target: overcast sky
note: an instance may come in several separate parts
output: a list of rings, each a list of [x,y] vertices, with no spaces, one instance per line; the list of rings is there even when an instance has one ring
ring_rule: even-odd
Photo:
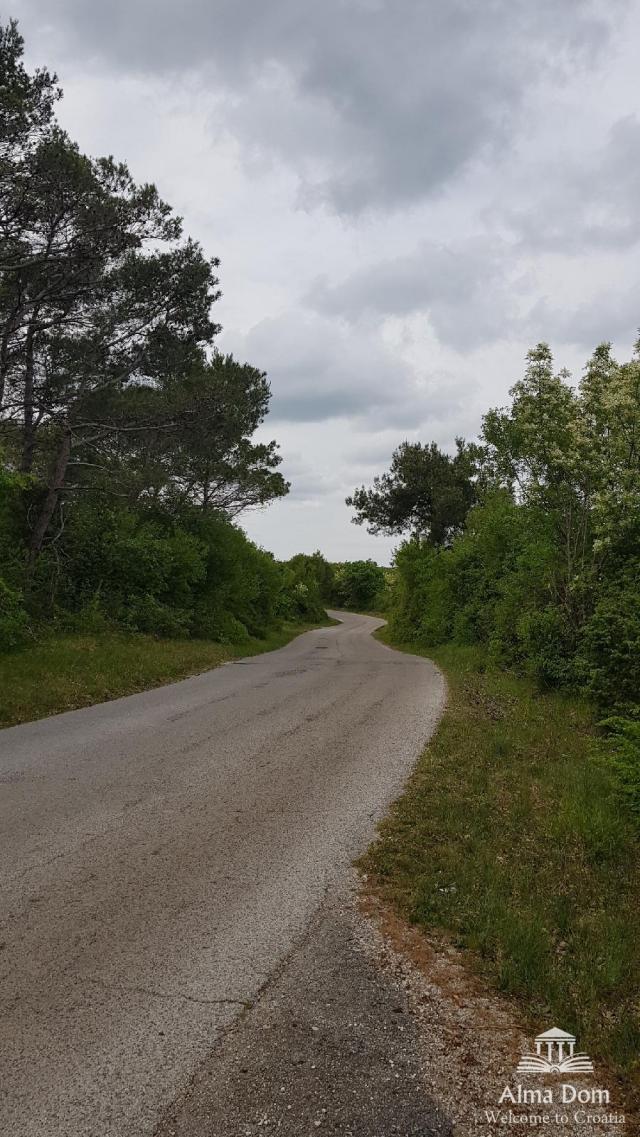
[[[576,377],[596,342],[611,338],[620,356],[629,356],[640,320],[640,83],[640,0],[279,0],[19,0],[3,14],[19,17],[30,63],[56,69],[65,92],[59,118],[87,152],[125,158],[137,180],[153,180],[209,254],[221,257],[220,347],[268,371],[274,396],[265,436],[278,438],[292,491],[287,499],[242,520],[249,534],[280,557],[320,547],[332,560],[371,556],[385,564],[395,543],[353,526],[343,497],[385,467],[402,439],[432,440],[450,449],[457,434],[473,437],[488,406],[503,404],[530,345],[545,338]]]

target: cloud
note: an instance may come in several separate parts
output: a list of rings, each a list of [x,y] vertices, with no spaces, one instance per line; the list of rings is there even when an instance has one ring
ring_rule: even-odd
[[[225,97],[218,107],[219,124],[243,138],[247,157],[276,158],[294,166],[300,178],[301,200],[309,207],[323,202],[341,214],[356,214],[370,207],[392,209],[421,200],[439,191],[474,159],[492,159],[510,147],[524,102],[541,79],[566,75],[605,46],[618,5],[596,6],[589,0],[490,0],[478,5],[465,0],[326,0],[323,5],[295,0],[185,0],[178,8],[167,0],[113,0],[107,5],[88,5],[82,0],[49,0],[43,24],[41,0],[24,0],[25,24],[37,27],[76,57],[89,55],[122,72],[171,75],[198,72]]]
[[[367,317],[407,316],[422,313],[427,317],[441,342],[459,348],[471,349],[509,334],[518,319],[518,292],[523,289],[516,270],[510,262],[508,249],[489,237],[467,241],[464,245],[444,245],[426,242],[410,255],[364,265],[338,284],[331,284],[326,277],[317,280],[308,294],[307,301],[315,309],[328,315],[354,321]]]
[[[516,192],[519,199],[518,205],[505,210],[501,219],[512,228],[514,234],[527,249],[579,254],[588,250],[624,249],[640,241],[640,119],[633,113],[617,119],[609,128],[606,137],[593,147],[581,140],[579,149],[558,146],[547,153],[543,167],[538,161],[535,167],[525,163]]]
[[[334,468],[333,471],[319,469],[317,464],[309,462],[302,454],[287,450],[280,468],[283,475],[290,483],[289,499],[309,503],[330,495],[340,494],[342,483]],[[268,437],[268,427],[261,432]]]
[[[401,357],[387,349],[378,337],[351,334],[335,320],[299,309],[259,323],[244,338],[236,354],[259,361],[269,375],[272,391],[270,420],[312,422],[343,417],[374,420],[381,416],[394,421],[416,396],[416,380],[411,370]]]
[[[397,433],[393,432],[390,436],[386,433],[368,436],[366,441],[355,445],[351,448],[347,456],[349,469],[354,470],[366,469],[368,470],[381,468],[389,466],[393,452],[397,446]]]
[[[273,433],[280,433],[280,424],[319,424],[348,419],[352,431],[378,432],[384,429],[403,436],[421,429],[437,440],[451,440],[459,430],[469,430],[469,409],[474,403],[469,397],[467,373],[457,373],[434,360],[429,366],[417,366],[405,356],[399,346],[385,341],[377,329],[366,326],[351,328],[336,319],[299,308],[259,323],[241,340],[236,355],[242,359],[258,360],[267,372],[271,386],[272,398],[267,429]],[[341,464],[347,460],[347,455],[341,455]]]
[[[113,153],[129,161],[136,179],[154,181],[207,251],[222,258],[221,348],[268,371],[274,397],[263,436],[278,439],[293,494],[249,523],[268,547],[281,551],[322,546],[330,555],[378,555],[385,543],[350,525],[344,495],[384,469],[401,439],[434,440],[449,449],[457,433],[473,436],[487,407],[506,403],[508,387],[522,374],[527,347],[546,338],[576,375],[596,341],[611,337],[621,358],[626,356],[640,318],[637,244],[640,234],[640,98],[636,80],[640,9],[626,0],[357,0],[183,0],[113,0],[106,6],[79,0],[17,0],[30,66],[45,64],[57,70],[66,93],[60,111],[63,124],[88,153]]]
[[[625,345],[624,350],[628,352],[628,345],[634,342],[640,330],[640,282],[636,277],[628,286],[615,288],[603,295],[599,293],[586,301],[561,308],[545,299],[540,301],[530,314],[530,326],[538,330],[537,339],[555,340],[563,344],[575,345],[590,353],[600,342],[609,341]]]

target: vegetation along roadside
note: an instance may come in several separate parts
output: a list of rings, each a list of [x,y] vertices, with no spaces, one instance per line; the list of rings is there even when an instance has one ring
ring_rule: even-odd
[[[332,566],[319,554],[295,556],[284,563],[253,543],[236,523],[243,511],[264,506],[288,493],[277,442],[255,439],[269,412],[271,389],[263,369],[220,352],[215,344],[220,328],[211,316],[219,299],[218,262],[185,233],[182,220],[151,184],[137,184],[124,163],[84,154],[59,124],[55,111],[62,94],[55,74],[25,67],[23,41],[14,20],[0,26],[1,243],[0,294],[0,717],[8,724],[118,696],[211,667],[227,659],[279,646],[299,631],[326,621],[326,604],[369,605],[385,580],[382,570],[369,561]]]
[[[638,1100],[640,1029],[637,995],[640,987],[640,863],[634,821],[610,764],[600,758],[593,713],[585,701],[568,694],[541,690],[531,679],[498,670],[478,648],[451,645],[429,648],[395,642],[387,626],[377,634],[385,643],[433,658],[447,675],[449,700],[441,725],[423,754],[405,792],[381,827],[380,836],[361,863],[373,888],[426,931],[444,933],[497,988],[518,1000],[536,1028],[554,1021],[578,1034],[581,1047],[620,1073],[631,1100]]]
[[[387,642],[432,657],[447,674],[451,696],[441,726],[365,864],[380,888],[423,928],[446,932],[501,990],[520,1001],[537,1029],[555,1024],[578,1034],[581,1047],[638,1086],[640,1039],[640,701],[640,340],[628,361],[618,362],[609,343],[598,344],[577,382],[556,366],[549,346],[541,342],[528,353],[524,375],[512,386],[508,405],[487,410],[476,442],[458,441],[453,455],[433,443],[401,442],[387,471],[355,490],[347,502],[370,532],[401,536],[387,588]]]
[[[332,621],[318,621],[314,623],[284,623],[279,629],[270,631],[264,638],[251,637],[239,643],[223,644],[205,640],[169,639],[114,631],[97,634],[83,633],[49,636],[23,651],[0,654],[0,727],[5,727],[126,695],[185,678],[238,658],[274,650],[285,645],[302,632]]]

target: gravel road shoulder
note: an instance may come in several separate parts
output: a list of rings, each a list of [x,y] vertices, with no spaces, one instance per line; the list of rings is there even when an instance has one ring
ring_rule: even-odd
[[[451,1133],[448,1119],[425,1091],[418,1022],[409,1010],[407,991],[401,977],[379,967],[377,935],[372,925],[358,913],[353,892],[326,900],[303,939],[253,1006],[235,1023],[197,1073],[183,1096],[168,1111],[156,1137],[241,1137],[269,1133],[290,1137],[327,1132],[352,1137],[399,1135],[406,1137],[432,1137]]]
[[[354,875],[341,896],[328,896],[307,932],[255,1002],[226,1033],[180,1097],[167,1112],[154,1137],[254,1137],[271,1133],[286,1137],[301,1137],[326,1132],[351,1137],[464,1137],[532,1131],[538,1125],[488,1123],[485,1110],[507,1110],[497,1102],[506,1085],[545,1083],[514,1073],[520,1054],[531,1047],[515,1005],[490,989],[469,970],[459,952],[405,924],[391,909],[365,891]],[[568,1125],[543,1125],[546,1137],[600,1137],[624,1133],[622,1125],[575,1124],[571,1118]],[[532,1106],[514,1106],[514,1114],[535,1110]],[[611,1111],[617,1107],[613,1086]]]

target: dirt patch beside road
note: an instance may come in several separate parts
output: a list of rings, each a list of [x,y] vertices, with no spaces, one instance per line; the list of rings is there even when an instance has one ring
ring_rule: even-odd
[[[252,1137],[272,1133],[284,1137],[301,1137],[326,1132],[351,1137],[479,1137],[489,1134],[542,1133],[551,1137],[600,1137],[624,1134],[622,1125],[541,1125],[488,1123],[485,1111],[507,1112],[509,1103],[499,1107],[497,1102],[506,1085],[558,1087],[558,1080],[515,1075],[518,1058],[532,1046],[514,1007],[466,969],[462,955],[444,943],[430,942],[420,930],[408,926],[378,899],[360,890],[354,880],[350,891],[326,900],[305,936],[253,1006],[225,1034],[183,1094],[168,1111],[155,1137]],[[541,1113],[541,1107],[513,1105],[513,1114]],[[616,1088],[611,1084],[612,1112],[616,1107]],[[590,1086],[592,1079],[582,1077],[579,1085]]]

